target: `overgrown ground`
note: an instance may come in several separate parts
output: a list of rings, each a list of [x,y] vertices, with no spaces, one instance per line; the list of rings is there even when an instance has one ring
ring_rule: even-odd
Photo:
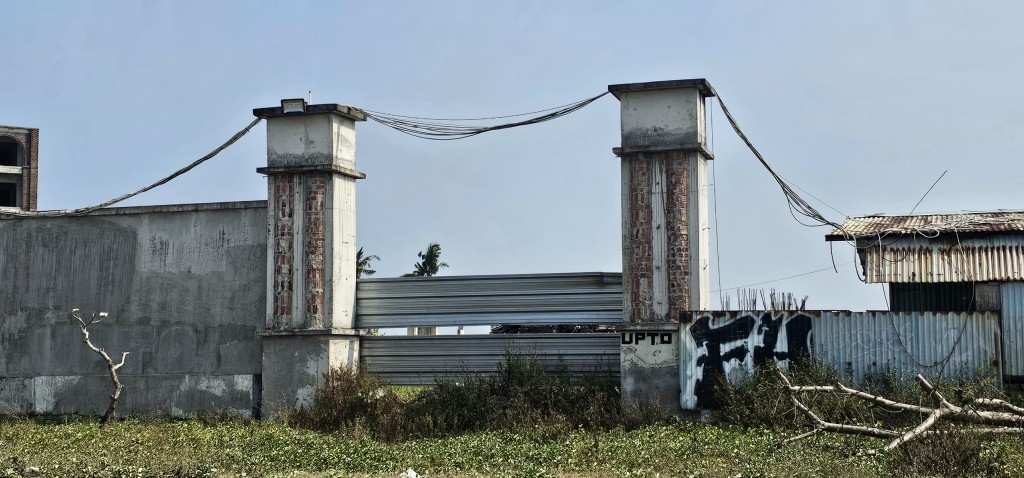
[[[763,430],[725,429],[705,424],[683,422],[628,431],[619,429],[598,433],[576,431],[557,438],[533,436],[529,433],[483,432],[447,438],[384,443],[369,439],[359,439],[345,433],[326,433],[295,429],[276,423],[226,423],[208,425],[199,420],[177,421],[127,421],[102,428],[91,422],[60,424],[22,420],[0,424],[0,471],[3,476],[17,476],[28,467],[38,467],[43,476],[306,476],[397,476],[409,467],[425,476],[642,476],[822,476],[888,476],[886,461],[856,456],[856,450],[868,445],[862,440],[843,437],[822,437],[780,450],[775,447],[782,433]],[[1002,474],[1019,477],[1024,471],[1024,452],[1004,450],[1012,458]]]
[[[0,419],[0,476],[121,477],[164,476],[228,477],[233,476],[397,476],[409,468],[427,477],[458,476],[654,476],[763,477],[827,476],[831,478],[877,476],[1024,476],[1024,439],[1019,435],[987,437],[948,428],[942,436],[928,437],[881,456],[870,456],[862,452],[882,445],[877,439],[823,434],[780,448],[779,441],[807,429],[765,370],[735,388],[722,383],[718,393],[719,411],[712,415],[713,424],[667,417],[658,410],[629,407],[619,402],[616,381],[602,378],[582,380],[545,368],[538,361],[509,356],[499,375],[469,378],[425,388],[393,390],[364,372],[332,371],[311,409],[280,414],[276,421],[252,422],[228,414],[180,419],[127,420],[101,427],[91,418]],[[838,420],[856,420],[888,426],[913,426],[921,417],[894,415],[836,397],[825,397],[811,405]],[[870,390],[905,400],[922,400],[912,387],[890,374],[870,384]],[[1005,392],[988,381],[942,384],[961,400]],[[814,366],[790,373],[799,382],[829,383],[837,372]],[[1002,397],[1021,403],[1019,394]]]

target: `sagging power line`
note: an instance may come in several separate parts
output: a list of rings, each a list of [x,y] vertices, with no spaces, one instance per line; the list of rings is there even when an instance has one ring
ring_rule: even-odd
[[[535,124],[553,120],[577,111],[609,93],[605,92],[595,96],[569,104],[527,113],[479,118],[430,118],[407,116],[368,110],[363,110],[367,118],[405,134],[424,139],[435,140],[455,140],[468,138],[487,132]],[[521,121],[488,126],[482,126],[454,123],[458,121],[478,121],[519,117],[548,111],[548,113]]]

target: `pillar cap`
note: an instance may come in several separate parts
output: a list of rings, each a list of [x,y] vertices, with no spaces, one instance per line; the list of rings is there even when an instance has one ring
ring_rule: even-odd
[[[609,85],[608,90],[617,98],[621,99],[621,93],[624,92],[648,90],[683,88],[698,88],[704,96],[709,97],[717,96],[716,91],[708,80],[701,78],[696,79],[687,79],[647,82]]]
[[[303,112],[291,112],[285,113],[283,106],[279,106],[253,109],[253,115],[265,119],[274,117],[297,116],[316,114],[334,114],[357,121],[366,121],[366,113],[359,109],[347,105],[335,104],[307,104],[303,101],[305,105]]]

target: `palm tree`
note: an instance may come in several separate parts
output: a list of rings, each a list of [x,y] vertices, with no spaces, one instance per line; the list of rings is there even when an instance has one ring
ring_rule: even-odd
[[[427,277],[434,276],[442,268],[447,268],[448,264],[444,262],[440,261],[441,247],[438,243],[429,243],[425,251],[416,253],[421,260],[414,265],[414,270],[412,273],[404,274],[403,277]],[[437,327],[408,327],[408,335],[437,335]],[[460,336],[463,330],[460,325],[459,330]]]
[[[368,255],[364,256],[363,248],[360,246],[356,256],[356,274],[357,278],[361,278],[363,276],[371,276],[377,272],[371,267],[370,262],[374,260],[380,260],[379,256],[375,255]]]
[[[412,273],[404,274],[403,277],[427,277],[434,276],[442,268],[447,268],[448,264],[439,260],[441,252],[441,246],[436,243],[429,243],[425,251],[416,253],[421,260],[414,265],[414,270]]]

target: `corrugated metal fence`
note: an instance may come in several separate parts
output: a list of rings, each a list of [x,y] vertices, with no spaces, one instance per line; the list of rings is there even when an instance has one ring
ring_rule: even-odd
[[[1024,383],[1024,282],[1008,282],[1001,284],[1002,317],[1003,353],[1005,364],[1004,376],[1008,379]]]
[[[365,279],[357,282],[356,328],[367,328],[506,324],[510,325],[537,324],[619,324],[622,319],[622,279],[619,273],[577,273],[573,274],[551,274]]]
[[[1001,348],[1000,316],[992,312],[909,312],[789,311],[700,312],[682,327],[681,355],[682,391],[681,402],[685,408],[699,408],[708,397],[717,375],[737,379],[754,366],[774,361],[784,366],[804,355],[832,364],[854,384],[862,383],[869,375],[891,371],[911,376],[916,373],[949,377],[980,372],[1001,374]]]
[[[356,327],[361,328],[387,328],[421,326],[540,325],[617,325],[622,319],[622,297],[621,274],[596,273],[484,276],[448,276],[424,278],[393,278],[360,280],[357,284]],[[536,355],[553,366],[564,366],[575,374],[596,373],[619,374],[619,335],[615,333],[545,333],[541,334],[518,334],[442,336],[366,336],[361,341],[361,363],[391,383],[404,384],[431,384],[438,378],[455,378],[465,373],[494,372],[508,351]]]
[[[1006,375],[1024,375],[1024,359],[1019,352],[1024,344],[1024,283],[1003,285],[1003,331],[998,313],[988,312],[733,311],[697,313],[681,327],[681,382],[683,407],[696,408],[715,374],[735,375],[734,371],[770,361],[785,363],[805,353],[833,364],[856,384],[870,374],[887,370],[953,375],[991,369],[1000,374],[1005,360]],[[357,282],[356,326],[362,328],[474,325],[618,325],[622,316],[622,290],[620,273],[557,274],[371,279]],[[445,336],[390,336],[364,337],[361,346],[361,363],[393,383],[430,384],[438,377],[453,378],[465,373],[494,372],[508,351],[534,354],[553,364],[560,363],[575,373],[619,373],[620,336],[616,333],[545,333]]]
[[[432,384],[438,378],[455,379],[469,373],[493,373],[507,353],[535,355],[553,367],[564,367],[575,374],[596,373],[619,377],[619,335],[611,333],[583,333],[575,334],[544,333],[540,334],[405,336],[364,337],[361,347],[361,360],[366,367],[390,383],[399,384]]]

